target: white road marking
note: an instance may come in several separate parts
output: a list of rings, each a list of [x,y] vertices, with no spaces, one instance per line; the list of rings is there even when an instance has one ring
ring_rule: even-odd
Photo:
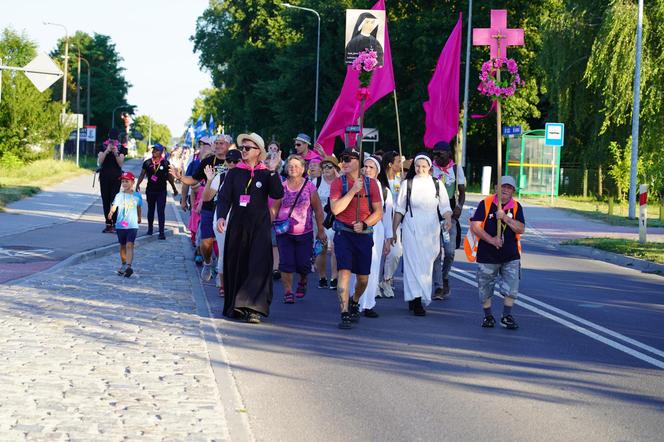
[[[626,346],[618,342],[598,334],[593,331],[562,318],[563,316],[576,321],[586,326],[602,332],[624,342],[664,358],[664,352],[601,326],[523,294],[519,292],[519,298],[516,302],[521,306],[531,311],[609,346],[629,355],[664,370],[664,362],[660,360]],[[473,274],[462,270],[453,268],[449,275],[472,286],[477,287]],[[554,315],[530,304],[529,302],[550,310],[558,314],[559,316]],[[496,291],[496,295],[503,297]]]

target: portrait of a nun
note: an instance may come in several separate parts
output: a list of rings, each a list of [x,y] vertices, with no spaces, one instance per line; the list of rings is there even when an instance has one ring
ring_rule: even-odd
[[[378,66],[383,66],[383,48],[377,37],[380,21],[375,15],[369,12],[362,12],[358,17],[352,31],[352,36],[345,48],[345,58],[346,64],[351,64],[364,49],[371,49],[377,53]]]

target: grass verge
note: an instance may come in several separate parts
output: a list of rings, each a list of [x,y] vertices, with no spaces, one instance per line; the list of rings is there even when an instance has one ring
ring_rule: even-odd
[[[653,242],[649,242],[645,244],[641,244],[637,241],[633,240],[606,238],[585,238],[566,241],[561,244],[567,245],[577,245],[591,247],[606,251],[620,254],[662,264],[664,264],[664,243]]]
[[[590,218],[600,220],[612,225],[639,227],[638,219],[627,219],[628,212],[626,203],[615,203],[612,216],[608,214],[609,210],[609,205],[607,201],[601,201],[591,198],[564,196],[558,197],[554,199],[554,204],[551,206],[549,198],[522,196],[521,200],[532,204],[543,205],[567,210],[574,213]],[[648,209],[648,219],[647,223],[648,227],[664,227],[664,220],[660,219],[660,210],[664,210],[663,206],[651,204]]]
[[[49,159],[47,160],[39,160],[19,167],[9,168],[0,168],[0,210],[4,209],[7,204],[35,194],[42,190],[43,188],[57,184],[67,179],[83,174],[91,174],[90,168],[77,167],[75,162],[67,160],[63,162],[56,160]]]

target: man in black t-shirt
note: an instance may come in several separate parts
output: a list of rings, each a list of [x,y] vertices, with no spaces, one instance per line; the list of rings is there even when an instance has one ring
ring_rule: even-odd
[[[481,202],[470,221],[472,231],[479,239],[476,256],[478,265],[477,276],[479,295],[485,314],[482,327],[489,328],[494,327],[495,321],[491,311],[491,300],[496,285],[500,279],[503,283],[504,307],[500,325],[508,329],[517,329],[518,325],[511,314],[511,309],[518,294],[520,274],[520,236],[525,230],[525,220],[522,206],[512,197],[517,185],[511,176],[503,176],[500,195],[489,196]],[[502,210],[498,210],[497,197],[501,198]],[[502,226],[502,235],[497,235],[499,221]],[[488,213],[484,208],[490,203]]]
[[[170,171],[173,176],[184,184],[191,186],[197,184],[206,179],[205,170],[206,166],[211,166],[214,170],[216,175],[225,171],[225,162],[226,154],[232,142],[232,138],[227,135],[220,135],[215,137],[213,143],[214,155],[208,157],[203,159],[194,174],[190,176],[179,175],[179,171],[171,166]],[[204,262],[201,274],[202,279],[208,281],[212,279],[214,269],[212,262],[213,245],[215,240],[213,221],[215,209],[215,202],[211,200],[203,203],[201,209],[201,221],[199,233],[201,241],[200,248],[204,258]]]
[[[173,177],[169,173],[169,161],[163,158],[164,146],[158,143],[153,146],[152,153],[152,157],[143,163],[141,172],[136,185],[136,192],[140,192],[140,185],[145,177],[148,179],[146,190],[146,197],[148,204],[148,211],[147,215],[148,223],[147,235],[153,235],[154,212],[156,207],[158,216],[159,234],[159,240],[165,240],[165,209],[167,193],[167,180],[170,184],[175,197],[178,194]]]

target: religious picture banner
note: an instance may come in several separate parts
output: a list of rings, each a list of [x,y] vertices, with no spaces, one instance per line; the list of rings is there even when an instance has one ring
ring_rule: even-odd
[[[368,49],[376,52],[377,56],[378,66],[383,66],[384,62],[385,30],[386,16],[384,10],[380,10],[372,9],[368,10],[356,9],[347,9],[346,14],[345,55],[345,64],[351,65],[361,52]]]

